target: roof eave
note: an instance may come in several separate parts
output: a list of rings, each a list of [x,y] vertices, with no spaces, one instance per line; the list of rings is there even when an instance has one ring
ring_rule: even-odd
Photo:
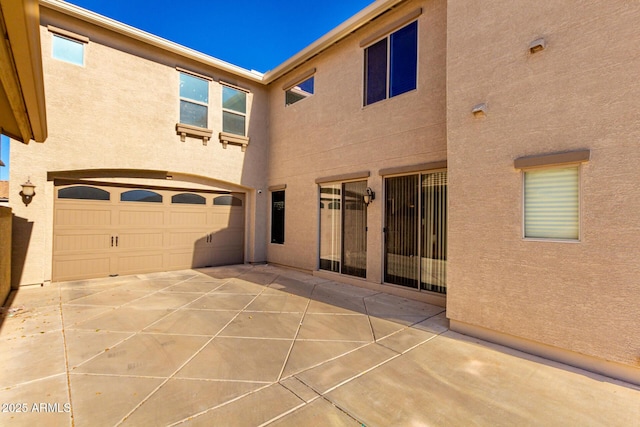
[[[263,78],[262,75],[218,59],[146,32],[125,24],[71,4],[57,0],[40,0],[40,5],[47,8],[81,20],[128,37],[150,45],[198,62],[256,82],[262,82]]]
[[[44,86],[44,79],[41,54],[39,24],[39,10],[37,0],[0,0],[1,16],[3,20],[3,27],[7,33],[8,41],[3,48],[2,57],[7,66],[3,73],[2,84],[10,100],[11,107],[18,127],[13,133],[2,130],[8,135],[27,144],[32,139],[38,142],[44,142],[47,136],[47,128]]]
[[[378,0],[361,11],[286,61],[277,67],[265,73],[263,77],[263,83],[269,84],[312,58],[359,29],[374,19],[406,0]]]

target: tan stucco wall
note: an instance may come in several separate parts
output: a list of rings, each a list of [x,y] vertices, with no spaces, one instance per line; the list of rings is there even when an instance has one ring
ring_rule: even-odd
[[[11,259],[12,213],[10,208],[6,207],[0,206],[0,305],[3,304],[10,292],[11,288]]]
[[[32,224],[30,239],[20,284],[39,283],[50,279],[52,248],[53,183],[47,180],[47,172],[94,168],[153,170],[167,171],[174,175],[173,181],[158,180],[157,185],[189,187],[194,180],[213,187],[247,193],[248,212],[255,212],[247,221],[246,262],[258,262],[266,260],[264,220],[256,220],[255,211],[266,211],[266,197],[257,193],[266,185],[266,171],[263,165],[268,151],[267,114],[267,90],[262,86],[160,51],[106,31],[43,9],[41,33],[49,129],[49,137],[46,144],[28,147],[12,142],[12,195],[20,192],[19,184],[29,177],[36,186],[36,196],[28,207],[15,198],[12,205],[17,216]],[[209,128],[213,130],[213,137],[205,147],[202,140],[188,137],[183,143],[174,127],[179,120],[179,75],[176,66],[210,76],[215,80],[209,83]],[[246,152],[231,144],[225,150],[217,137],[222,125],[221,90],[220,79],[251,90],[248,97],[248,134],[251,139]],[[51,58],[52,33],[47,30],[48,23],[90,38],[85,48],[85,66],[78,66]]]
[[[382,281],[383,178],[378,174],[380,169],[446,159],[445,97],[446,1],[410,1],[374,21],[270,85],[270,104],[271,146],[269,161],[269,185],[286,184],[285,244],[268,244],[268,261],[314,271],[318,262],[318,189],[315,179],[369,170],[368,184],[377,194],[377,198],[368,208],[367,281],[378,283]],[[364,52],[360,42],[392,22],[412,12],[422,6],[423,12],[418,19],[418,89],[365,107],[363,101]],[[315,95],[286,107],[283,84],[315,67]]]
[[[640,240],[637,224],[640,202],[638,196],[640,123],[637,110],[640,88],[636,71],[640,66],[635,40],[640,40],[640,3],[624,1],[599,2],[595,1],[563,2],[548,0],[534,3],[521,1],[450,2],[448,7],[447,98],[449,190],[449,286],[447,314],[450,319],[505,334],[634,367],[640,367]],[[517,157],[590,148],[592,159],[581,168],[581,241],[573,244],[522,240],[522,175],[512,164]],[[528,43],[540,37],[547,39],[546,50],[530,55]],[[470,109],[480,102],[487,102],[487,117],[474,119]]]

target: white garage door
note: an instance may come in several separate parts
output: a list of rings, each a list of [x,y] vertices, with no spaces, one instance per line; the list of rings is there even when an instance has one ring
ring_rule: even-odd
[[[244,209],[243,196],[239,194],[219,194],[193,190],[178,190],[75,184],[56,186],[54,206],[53,281],[60,281],[190,268],[239,263],[243,263],[244,247]]]

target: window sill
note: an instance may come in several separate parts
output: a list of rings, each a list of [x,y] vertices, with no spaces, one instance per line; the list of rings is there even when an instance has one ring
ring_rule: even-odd
[[[178,123],[176,126],[176,132],[180,137],[181,141],[184,142],[187,136],[195,138],[201,138],[203,141],[203,145],[207,145],[208,141],[211,139],[213,132],[212,130],[195,126]]]
[[[220,142],[223,146],[224,149],[226,149],[228,144],[236,145],[240,145],[243,152],[246,151],[246,147],[248,146],[249,142],[249,137],[233,134],[225,132],[219,132],[219,138]]]

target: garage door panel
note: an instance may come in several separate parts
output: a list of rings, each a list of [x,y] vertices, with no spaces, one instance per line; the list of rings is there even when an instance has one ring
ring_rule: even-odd
[[[74,255],[72,256],[60,256],[55,259],[53,263],[53,277],[57,280],[61,281],[70,280],[75,280],[94,277],[107,277],[111,272],[111,265],[112,259],[108,256]]]
[[[158,207],[153,207],[136,209],[128,208],[122,209],[119,214],[119,226],[122,227],[164,227],[164,212],[156,210],[162,208],[162,206]]]
[[[70,233],[59,234],[54,237],[54,252],[61,255],[80,252],[109,250],[111,242],[110,244],[111,233],[89,233],[91,232],[78,233],[68,232]]]
[[[65,192],[65,197],[56,199],[54,205],[53,280],[71,280],[120,274],[120,275],[238,263],[244,262],[244,207],[214,204],[210,193],[176,191],[167,189],[155,190],[155,198],[146,198],[150,191],[145,189],[133,190],[129,187],[99,185],[110,193],[110,200],[87,200],[75,199],[68,197],[80,191]],[[71,188],[75,185],[58,187],[58,190]]]
[[[168,242],[169,246],[173,248],[182,247],[192,247],[202,246],[206,245],[207,235],[206,231],[200,231],[202,230],[192,231],[187,230],[182,232],[176,231],[172,231],[168,233]]]
[[[170,212],[169,217],[169,225],[176,227],[186,227],[206,226],[207,222],[207,213],[200,208],[200,212],[194,211],[174,211]]]
[[[244,254],[242,248],[224,247],[214,248],[212,253],[212,257],[211,266],[224,265],[242,263]]]
[[[119,275],[123,275],[143,273],[163,270],[163,253],[159,251],[155,253],[138,254],[140,253],[124,253],[118,256],[117,259],[116,269]]]
[[[88,207],[77,206],[79,207],[60,208],[55,211],[55,220],[57,228],[66,227],[71,227],[75,228],[84,227],[106,227],[112,225],[112,211],[108,208],[104,209],[100,208],[93,210],[87,210]]]
[[[138,249],[141,250],[163,248],[163,231],[161,230],[134,232],[136,231],[126,232],[119,232],[117,236],[117,248],[124,250]]]

